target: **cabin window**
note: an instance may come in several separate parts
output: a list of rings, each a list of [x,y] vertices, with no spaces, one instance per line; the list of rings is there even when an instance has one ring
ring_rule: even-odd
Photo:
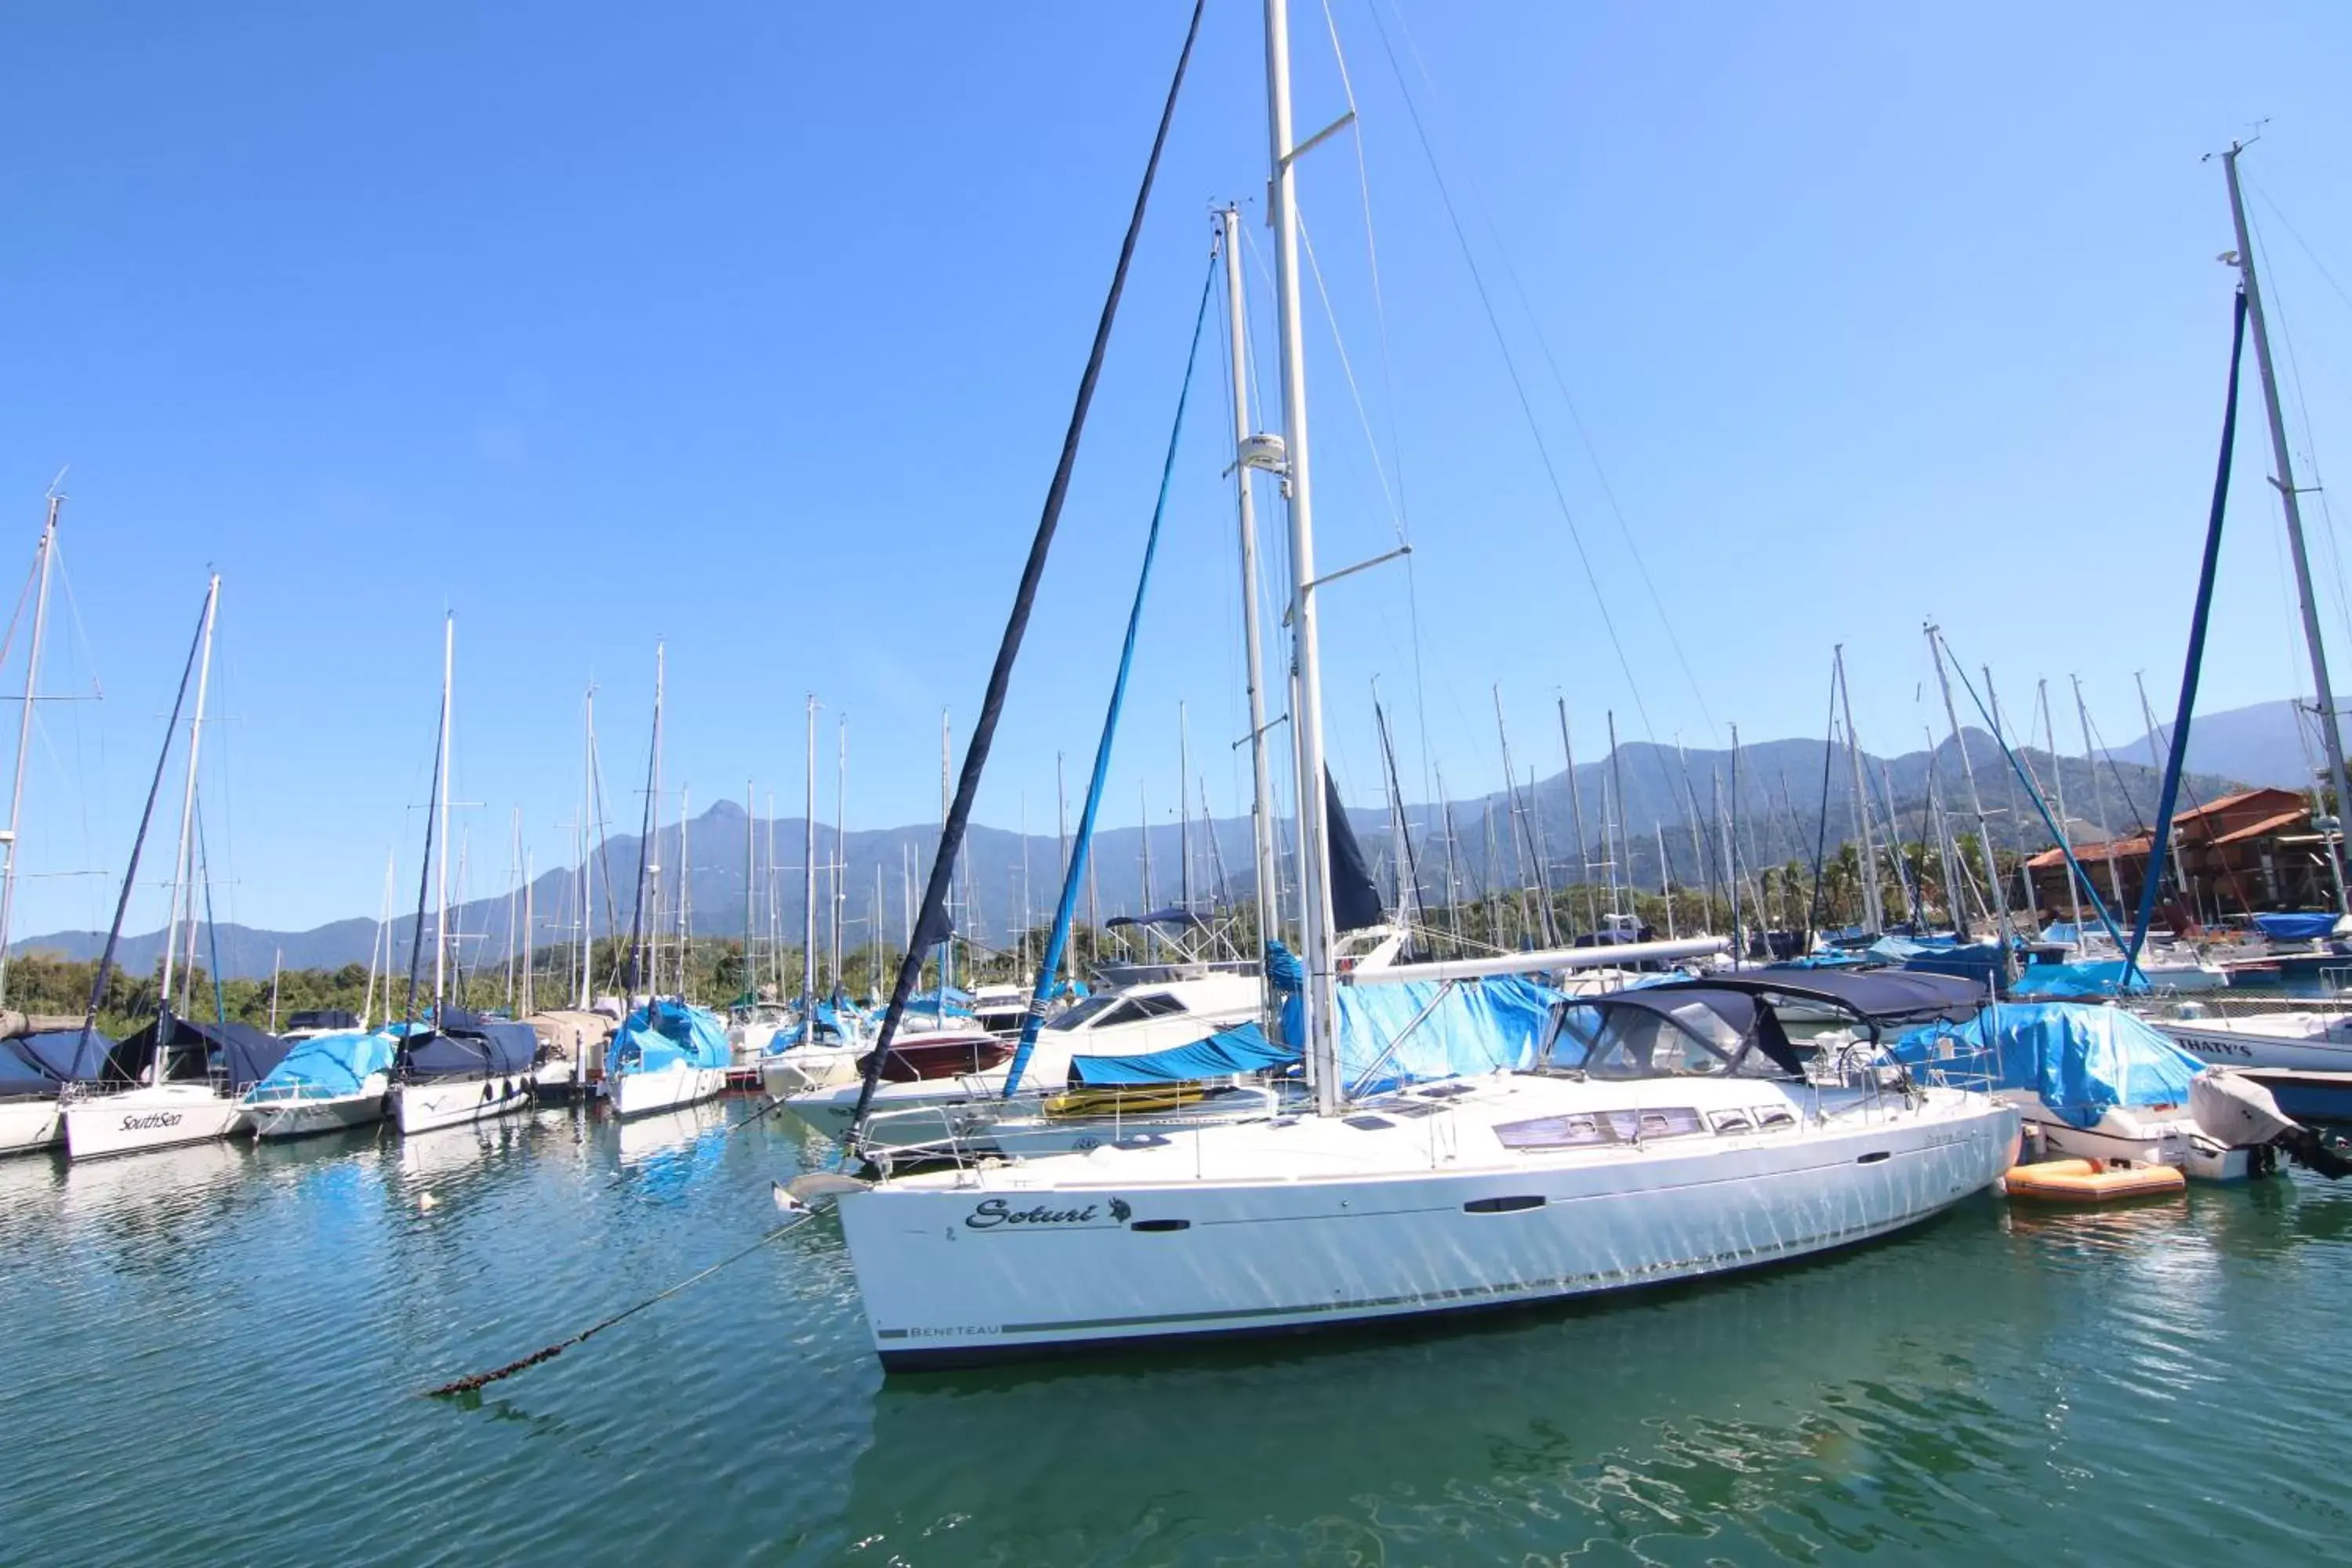
[[[1045,1029],[1066,1031],[1084,1027],[1120,1004],[1122,999],[1116,994],[1105,994],[1085,998],[1045,1024]]]
[[[1188,1010],[1183,1003],[1172,994],[1154,994],[1132,998],[1130,1004],[1139,1017],[1149,1018],[1184,1015]]]

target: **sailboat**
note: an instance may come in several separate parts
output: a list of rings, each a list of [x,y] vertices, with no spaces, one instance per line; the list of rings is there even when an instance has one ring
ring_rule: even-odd
[[[190,857],[201,742],[220,578],[211,578],[192,658],[195,665],[195,700],[190,729],[180,833],[164,941],[157,1019],[110,1052],[103,1076],[113,1091],[78,1095],[69,1088],[63,1112],[68,1154],[77,1160],[128,1153],[227,1136],[244,1118],[240,1094],[273,1068],[285,1051],[281,1043],[260,1030],[232,1022],[204,1023],[174,1014],[173,997],[184,898],[190,897]],[[106,984],[138,860],[136,845],[114,924],[100,963],[83,1029],[89,1030]],[[148,800],[150,818],[165,759],[160,759]],[[178,725],[176,700],[170,728]],[[191,897],[186,918],[194,919]]]
[[[1768,1025],[1729,1041],[1676,1030],[1530,1042],[1506,1070],[1423,1082],[1350,1101],[1350,1089],[1374,1074],[1343,1072],[1343,1047],[1377,1063],[1405,1040],[1347,1039],[1333,948],[1318,608],[1302,352],[1286,0],[1265,0],[1275,241],[1292,570],[1293,738],[1303,880],[1303,1044],[1312,1113],[1125,1141],[1089,1152],[899,1175],[803,1177],[790,1192],[798,1202],[835,1197],[875,1347],[887,1370],[1405,1319],[1542,1302],[1729,1272],[1852,1245],[1914,1225],[1990,1186],[2013,1158],[2019,1112],[1979,1091],[1925,1084],[1866,1054],[1846,1070],[1809,1075]],[[1393,965],[1344,980],[1350,991],[1404,984],[1433,1005],[1498,961]],[[998,700],[1024,619],[1018,602],[990,692]],[[989,736],[980,731],[965,770],[971,793]],[[1803,993],[1806,981],[1748,978],[1748,986]],[[922,925],[932,921],[944,879],[935,864]],[[1548,954],[1500,960],[1549,968]]]
[[[488,1019],[446,1005],[447,847],[451,709],[454,671],[454,617],[445,619],[444,678],[434,778],[434,803],[427,816],[426,858],[435,888],[434,971],[429,1022],[418,1022],[415,1005],[424,919],[422,884],[412,946],[406,1018],[394,1029],[400,1038],[391,1073],[388,1110],[404,1136],[512,1114],[529,1104],[537,1037],[528,1025]]]

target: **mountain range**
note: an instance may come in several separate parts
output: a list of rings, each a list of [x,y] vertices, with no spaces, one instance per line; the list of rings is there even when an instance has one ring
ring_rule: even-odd
[[[1516,792],[1404,808],[1413,868],[1427,901],[1443,901],[1450,879],[1461,898],[1491,885],[1533,884],[1537,849],[1555,887],[1616,874],[1654,889],[1663,850],[1676,885],[1700,880],[1694,817],[1719,865],[1721,822],[1736,820],[1744,866],[1803,861],[1853,837],[1853,765],[1845,750],[1811,738],[1748,744],[1737,753],[1625,743],[1611,757],[1553,774]],[[800,818],[749,821],[740,805],[722,801],[687,824],[687,912],[698,936],[741,936],[749,921],[758,941],[799,944],[803,922]],[[835,834],[821,824],[815,835],[820,871],[839,862],[844,949],[864,945],[877,917],[886,941],[898,942],[936,842],[936,824]],[[982,944],[1008,942],[1026,910],[1035,924],[1049,919],[1063,857],[1058,838],[975,826],[969,835],[959,929]],[[2200,717],[2192,730],[2184,805],[2208,801],[2243,784],[2307,786],[2295,703],[2274,702]],[[2145,828],[2159,787],[2145,740],[2100,753],[2099,764],[2026,748],[2017,753],[2040,790],[2064,802],[2077,843]],[[228,976],[266,977],[277,963],[292,969],[364,963],[380,944],[376,921],[350,918],[297,932],[226,924],[199,937],[199,961]],[[1102,919],[1176,902],[1185,889],[1183,826],[1101,830],[1091,856],[1097,911]],[[1923,837],[1931,785],[1956,834],[1975,826],[1960,747],[1948,739],[1934,750],[1862,761],[1873,817],[1883,836],[1889,800],[1905,839]],[[1995,841],[2011,848],[2040,848],[2053,841],[1996,741],[1983,731],[1966,730],[1966,752]],[[1245,817],[1192,824],[1192,892],[1196,904],[1249,896],[1251,835]],[[598,936],[629,931],[639,845],[634,834],[608,838],[593,866],[592,926]],[[478,899],[451,911],[450,926],[468,967],[496,968],[507,952],[509,898]],[[543,873],[530,889],[530,931],[545,945],[578,942],[580,869]],[[1391,813],[1359,796],[1349,814],[1384,890],[1394,886]],[[677,825],[656,835],[664,928],[674,932],[678,907]],[[67,930],[25,940],[20,949],[85,960],[100,952],[104,932]],[[159,963],[162,932],[124,936],[117,962],[135,973]],[[415,918],[393,921],[396,965],[404,965]],[[820,875],[819,933],[829,931],[832,880]],[[523,895],[512,897],[520,935]]]

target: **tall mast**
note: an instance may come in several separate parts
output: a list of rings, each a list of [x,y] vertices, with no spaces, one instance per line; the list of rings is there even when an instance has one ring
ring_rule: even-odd
[[[835,840],[831,860],[833,916],[831,929],[831,983],[837,992],[843,988],[842,969],[842,935],[846,898],[845,798],[847,757],[846,718],[845,713],[836,720],[836,800]]]
[[[1219,215],[1227,286],[1234,431],[1243,634],[1253,787],[1252,815],[1253,860],[1260,947],[1276,933],[1277,881],[1275,862],[1259,611],[1255,524],[1250,463],[1244,456],[1253,445],[1249,415],[1244,282],[1239,258],[1239,209],[1229,203]]]
[[[1068,877],[1069,858],[1068,831],[1063,752],[1056,752],[1056,767],[1058,875],[1065,879]],[[1075,955],[1069,949],[1065,948],[1064,965],[1066,973],[1075,968]]]
[[[523,866],[524,931],[526,935],[521,984],[522,999],[521,1004],[522,1015],[527,1016],[535,1011],[532,964],[535,948],[529,936],[534,929],[533,893],[530,872],[531,858],[526,850]]]
[[[2077,708],[2086,764],[2090,771],[2094,816],[2103,837],[2103,854],[2105,863],[2111,900],[2116,910],[2122,910],[2123,903],[2119,884],[2116,834],[2105,814],[2098,768],[2079,676],[2070,676]]]
[[[13,937],[13,902],[17,873],[17,848],[39,667],[45,637],[47,600],[61,496],[52,491],[37,548],[36,609],[27,662],[16,759],[4,864],[0,864],[0,1001],[5,999],[9,944]]]
[[[433,997],[436,1027],[440,1026],[446,979],[447,836],[448,826],[451,721],[454,668],[454,613],[445,616],[445,654],[440,738],[441,766],[435,783],[436,795],[434,804],[440,849],[436,862],[435,981]]]
[[[592,844],[592,819],[594,810],[594,760],[593,684],[585,693],[583,739],[583,787],[581,839],[582,863],[581,884],[582,891],[579,984],[575,1005],[583,1012],[589,1010],[591,998],[593,955],[594,852]]]
[[[1186,702],[1179,699],[1180,759],[1178,789],[1180,812],[1180,900],[1187,918],[1192,913],[1193,897],[1192,879],[1193,862],[1190,796],[1187,785],[1191,772],[1189,763],[1189,729]]]
[[[1457,837],[1451,803],[1443,780],[1442,766],[1433,763],[1435,784],[1444,827],[1447,856],[1447,881],[1446,897],[1449,930],[1455,957],[1466,956],[1460,917],[1460,907],[1465,886],[1460,870]]]
[[[216,573],[209,578],[196,697],[190,735],[180,835],[175,862],[159,995],[162,1012],[170,1012],[183,891],[190,874],[189,858],[194,810],[200,737],[208,688],[209,668],[216,615],[220,579]],[[151,1067],[152,1083],[163,1082],[168,1030],[159,1029],[157,1046]]]
[[[1563,693],[1555,697],[1563,747],[1564,776],[1570,794],[1572,823],[1577,842],[1578,880],[1582,887],[1588,917],[1588,930],[1598,930],[1598,921],[1590,873],[1589,841],[1581,808],[1580,792],[1574,759],[1569,716]]]
[[[394,854],[388,850],[386,874],[377,932],[372,942],[368,981],[360,1023],[363,1030],[369,1027],[373,1019],[378,973],[378,951],[383,950],[388,993],[388,972],[391,960],[391,923],[394,878]]]
[[[754,947],[753,934],[756,911],[755,893],[758,873],[757,847],[756,797],[753,781],[746,780],[746,884],[744,906],[743,973],[745,977],[744,993],[747,1001],[757,999],[757,986],[752,957]]]
[[[513,808],[510,840],[510,883],[509,909],[507,912],[504,967],[505,1005],[511,1016],[515,999],[516,925],[520,891],[520,845],[521,837],[520,807]]]
[[[2149,706],[2141,673],[2135,670],[2135,682],[2143,713],[2143,719],[2153,765],[2160,777],[2165,766],[2165,760],[2159,749],[2159,730]],[[2186,874],[2177,837],[2168,847],[2173,863],[2175,878],[2192,919],[2198,918],[2194,890]],[[2340,905],[2344,897],[2341,863],[2332,853],[2327,858],[2328,868]]]
[[[814,1006],[816,993],[815,860],[816,717],[818,703],[813,692],[807,696],[805,721],[806,775],[804,825],[803,975],[803,995],[804,1017]]]
[[[2054,736],[2054,720],[2049,706],[2045,679],[2038,683],[2038,690],[2052,764],[2054,796],[2060,831],[2060,847],[2065,850],[2069,860],[2073,859],[2071,829],[2063,794],[2063,763]],[[2066,878],[2073,924],[2079,939],[2083,927],[2079,886],[2070,863]]]
[[[953,913],[955,887],[952,869],[948,882],[947,912],[949,917],[946,933],[942,941],[938,993],[938,1013],[943,1018],[946,1003],[946,994],[952,983],[955,922]],[[951,811],[950,735],[949,709],[942,708],[940,730],[940,853],[946,853],[946,825]],[[912,920],[912,907],[910,903],[908,919]]]
[[[1619,849],[1625,849],[1629,842],[1630,816],[1622,773],[1622,753],[1614,726],[1613,710],[1606,710],[1607,731],[1610,747],[1609,764],[1615,803],[1616,843]],[[1625,853],[1622,879],[1619,874],[1617,852],[1610,851],[1612,916],[1621,913],[1618,902],[1621,881],[1626,891],[1630,908],[1632,869],[1629,850]],[[1604,839],[1610,831],[1605,819],[1603,826]]]
[[[1294,715],[1297,810],[1302,867],[1305,1058],[1318,1111],[1335,1112],[1341,1100],[1337,1053],[1331,901],[1328,869],[1323,715],[1298,249],[1286,0],[1266,0],[1265,14],[1270,117],[1271,203],[1275,244],[1292,585],[1293,670],[1296,686]]]
[[[681,1002],[688,1000],[691,957],[690,859],[688,842],[689,790],[682,785],[680,820],[678,825],[677,902],[678,947],[677,951],[677,994]]]
[[[1964,779],[1969,791],[1971,811],[1978,822],[1979,847],[1984,859],[1987,879],[1985,889],[2000,942],[2000,976],[2004,984],[2011,976],[2013,936],[2005,888],[1999,874],[1991,830],[1950,692],[1949,679],[1944,664],[1944,648],[1939,628],[1930,622],[1926,628],[1953,741],[1959,752]]]
[[[2237,159],[2243,146],[2235,142],[2222,156],[2237,245],[2236,256],[2252,328],[2276,472],[2272,481],[2281,498],[2295,578],[2304,631],[2313,671],[2320,730],[2326,750],[2338,822],[2352,805],[2352,789],[2347,789],[2345,753],[2326,655],[2287,439],[2266,329],[2266,319],[2239,183]],[[2326,849],[2335,871],[2339,913],[2350,912],[2339,856],[2342,835],[2322,828]]]
[[[1859,744],[1851,715],[1850,695],[1843,663],[1843,644],[1833,648],[1833,658],[1853,784],[1856,819],[1858,826],[1863,901],[1865,923],[1873,936],[1884,934],[1885,925],[1873,838],[1868,797]]]

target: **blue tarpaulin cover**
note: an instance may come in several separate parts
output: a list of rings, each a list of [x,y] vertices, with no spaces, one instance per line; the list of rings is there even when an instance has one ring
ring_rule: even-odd
[[[2123,991],[2126,965],[2121,959],[2063,963],[2034,964],[2028,966],[2011,985],[2011,994],[2022,996],[2068,998],[2112,995]],[[2128,989],[2137,994],[2149,988],[2144,974],[2136,974]]]
[[[67,1030],[35,1034],[0,1040],[0,1096],[54,1095],[65,1082],[95,1081],[102,1076],[105,1061],[116,1042],[93,1029],[89,1036],[86,1048],[81,1030]]]
[[[2113,1106],[2186,1105],[2190,1081],[2204,1065],[2139,1018],[2123,1008],[2083,1003],[2003,1004],[1964,1024],[1937,1024],[1906,1033],[1892,1047],[1895,1057],[1916,1067],[1946,1068],[1956,1079],[1967,1079],[1990,1067],[1997,1088],[2031,1090],[2071,1126],[2090,1127]]]
[[[1339,987],[1339,1050],[1341,1082],[1352,1091],[1401,1035],[1403,1039],[1365,1089],[1383,1088],[1399,1083],[1530,1066],[1547,1035],[1551,1009],[1563,994],[1518,976],[1507,975],[1449,983],[1427,981]],[[1430,1015],[1405,1033],[1425,1008]]]
[[[2332,912],[2284,912],[2255,914],[2252,918],[2253,923],[2265,938],[2277,941],[2308,941],[2326,938],[2335,931],[2339,917]]]
[[[251,1094],[257,1099],[314,1099],[360,1094],[370,1076],[389,1071],[401,1037],[389,1030],[363,1033],[355,1030],[316,1037],[297,1042],[276,1067],[256,1085]]]
[[[730,1061],[723,1026],[714,1013],[688,1004],[662,998],[631,1014],[616,1032],[608,1048],[605,1070],[608,1077],[624,1073],[658,1071],[680,1061],[702,1068],[725,1068]]]
[[[1072,1071],[1079,1082],[1088,1085],[1125,1085],[1180,1082],[1290,1067],[1299,1062],[1297,1050],[1272,1043],[1255,1022],[1245,1022],[1187,1045],[1138,1056],[1116,1057],[1081,1055],[1072,1058]]]

